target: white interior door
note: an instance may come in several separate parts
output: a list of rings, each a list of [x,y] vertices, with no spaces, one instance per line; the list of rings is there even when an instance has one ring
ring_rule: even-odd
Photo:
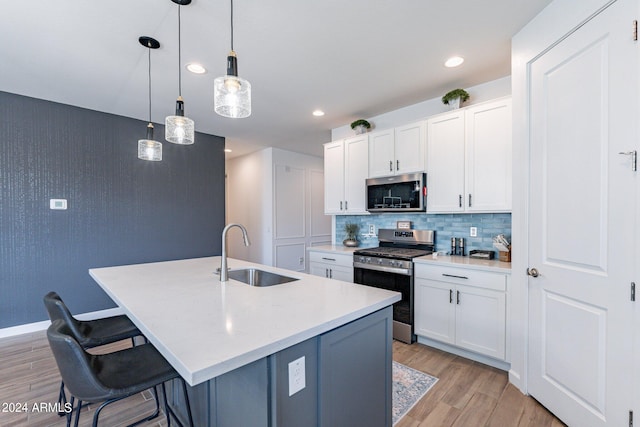
[[[636,0],[618,0],[530,63],[530,172],[529,225],[529,267],[537,269],[538,277],[529,277],[529,392],[567,424],[573,426],[626,426],[633,403],[632,366],[638,361],[633,359],[633,303],[630,297],[630,285],[634,272],[634,240],[637,217],[637,178],[631,170],[629,160],[618,152],[638,149],[638,45],[632,38],[631,25],[636,16]]]

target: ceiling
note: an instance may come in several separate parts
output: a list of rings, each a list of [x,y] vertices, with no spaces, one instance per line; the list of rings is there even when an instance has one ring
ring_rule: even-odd
[[[435,97],[459,86],[464,88],[510,75],[510,38],[552,0],[305,0],[234,0],[234,47],[238,56],[239,75],[252,83],[252,115],[244,120],[218,117],[213,110],[213,79],[225,73],[226,57],[230,48],[230,0],[193,0],[189,6],[182,6],[182,63],[199,62],[207,68],[207,74],[195,75],[182,68],[182,90],[187,116],[194,119],[197,131],[226,137],[235,157],[268,146],[322,156],[322,144],[331,140],[331,130],[359,118],[367,118]],[[148,51],[137,42],[140,35],[155,37],[162,45],[151,53],[153,121],[162,124],[165,116],[173,114],[178,93],[178,60],[177,5],[170,0],[100,1],[64,0],[2,1],[0,33],[0,90],[148,121]],[[464,65],[454,69],[444,68],[443,61],[454,54],[465,57]],[[327,115],[314,118],[312,111],[321,108]],[[146,133],[141,125],[140,137]]]

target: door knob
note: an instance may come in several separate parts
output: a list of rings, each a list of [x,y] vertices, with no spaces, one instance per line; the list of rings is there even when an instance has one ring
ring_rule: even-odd
[[[528,275],[535,278],[539,276],[539,271],[535,268],[527,268],[527,275]]]

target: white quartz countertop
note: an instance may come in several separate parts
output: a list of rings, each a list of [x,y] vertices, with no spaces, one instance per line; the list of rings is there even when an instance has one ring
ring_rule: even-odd
[[[220,256],[163,262],[91,269],[89,273],[109,296],[118,304],[142,332],[191,386],[198,384],[345,324],[390,305],[401,299],[399,293],[232,259],[228,259],[230,269],[236,269],[251,266],[301,279],[293,282],[262,288],[254,287],[232,280],[222,284],[214,272],[220,265]]]
[[[427,264],[444,266],[449,267],[455,267],[504,273],[511,274],[511,263],[497,260],[487,260],[471,258],[467,256],[458,256],[438,255],[436,259],[431,255],[415,258],[412,260],[417,264]]]
[[[314,246],[307,248],[307,251],[312,252],[310,251],[321,252],[331,253],[348,254],[353,254],[354,251],[367,247],[368,246],[352,247],[347,247],[343,245],[322,245],[318,246]]]

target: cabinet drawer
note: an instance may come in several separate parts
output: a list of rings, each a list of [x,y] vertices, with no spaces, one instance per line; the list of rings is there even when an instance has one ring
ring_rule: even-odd
[[[353,268],[353,254],[339,254],[326,252],[314,251],[310,251],[309,256],[310,262],[319,262],[332,265],[348,267]]]
[[[420,278],[434,280],[438,281],[480,287],[500,291],[506,291],[506,274],[488,272],[461,268],[454,268],[442,266],[437,266],[421,264],[414,265],[415,277]]]

